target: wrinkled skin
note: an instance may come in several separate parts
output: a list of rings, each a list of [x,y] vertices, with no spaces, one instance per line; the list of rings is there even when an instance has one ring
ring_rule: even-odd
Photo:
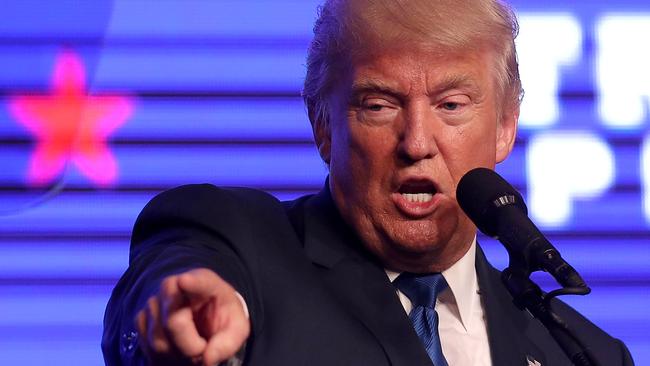
[[[507,157],[513,147],[519,110],[499,98],[492,54],[484,51],[460,54],[445,54],[409,49],[400,49],[355,59],[349,74],[330,97],[331,115],[329,123],[317,123],[314,132],[321,156],[329,164],[331,189],[335,203],[344,218],[357,232],[367,248],[379,258],[387,268],[399,271],[424,272],[442,271],[460,259],[470,247],[476,229],[459,207],[455,198],[456,186],[463,174],[475,167],[492,167]],[[424,193],[418,197],[427,202],[412,202],[403,193]]]

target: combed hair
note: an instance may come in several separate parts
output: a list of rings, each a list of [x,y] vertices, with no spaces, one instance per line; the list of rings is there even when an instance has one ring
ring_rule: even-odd
[[[496,55],[495,71],[498,97],[506,104],[518,106],[523,94],[519,74],[514,39],[518,32],[517,20],[511,8],[498,0],[327,0],[320,8],[314,27],[314,37],[309,48],[306,65],[307,70],[302,94],[311,123],[329,123],[330,113],[328,98],[337,81],[341,81],[351,62],[355,57],[405,45],[446,52],[465,52],[487,48]]]

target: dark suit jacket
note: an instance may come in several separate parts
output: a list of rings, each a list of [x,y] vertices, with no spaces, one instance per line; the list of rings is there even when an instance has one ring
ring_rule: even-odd
[[[139,349],[133,319],[148,297],[156,291],[162,278],[195,267],[210,267],[236,288],[247,301],[253,330],[246,347],[246,365],[393,365],[414,366],[431,364],[381,265],[361,245],[355,234],[343,223],[326,188],[320,194],[282,203],[266,193],[249,189],[219,189],[209,185],[183,186],[163,193],[151,201],[139,216],[133,232],[129,267],[114,290],[105,314],[102,347],[108,365],[137,365],[146,364]],[[476,267],[486,315],[493,365],[526,365],[528,356],[545,365],[571,365],[563,353],[543,327],[527,313],[517,309],[500,281],[499,272],[490,266],[478,248]],[[601,330],[567,306],[558,302],[556,309],[589,347],[604,366],[632,365],[631,357],[624,345]]]

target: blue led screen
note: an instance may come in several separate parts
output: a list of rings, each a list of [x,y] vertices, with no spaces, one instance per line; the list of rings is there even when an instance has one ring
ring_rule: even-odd
[[[130,230],[139,211],[154,194],[179,184],[204,182],[262,188],[284,199],[319,190],[327,173],[312,143],[312,134],[300,96],[306,52],[318,1],[290,0],[213,1],[150,0],[82,1],[4,0],[0,6],[0,225],[0,365],[101,365],[100,342],[103,311],[112,287],[126,267]],[[650,129],[650,5],[646,1],[584,2],[516,0],[513,4],[520,18],[521,31],[517,43],[525,94],[517,142],[511,157],[497,169],[525,195],[533,219],[594,289],[586,298],[564,298],[600,326],[627,343],[638,365],[650,364],[650,315]],[[505,268],[508,259],[500,245],[486,238],[479,238],[496,267]],[[546,288],[553,285],[546,276],[537,277]]]

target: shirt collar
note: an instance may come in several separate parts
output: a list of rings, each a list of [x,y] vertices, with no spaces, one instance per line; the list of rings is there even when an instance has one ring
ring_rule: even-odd
[[[448,269],[443,271],[442,274],[448,284],[458,309],[461,322],[466,331],[468,330],[472,313],[479,299],[477,295],[478,291],[478,283],[476,275],[475,263],[476,251],[476,235],[469,249],[461,259],[455,263]],[[441,295],[444,297],[444,293]]]
[[[450,291],[444,291],[440,297],[440,301],[455,303],[462,324],[466,331],[468,331],[472,314],[476,306],[478,306],[478,283],[476,275],[475,263],[476,251],[476,236],[475,236],[469,249],[464,256],[450,267],[442,272],[442,274],[449,286]],[[385,271],[391,282],[398,277],[400,273],[388,270]]]

